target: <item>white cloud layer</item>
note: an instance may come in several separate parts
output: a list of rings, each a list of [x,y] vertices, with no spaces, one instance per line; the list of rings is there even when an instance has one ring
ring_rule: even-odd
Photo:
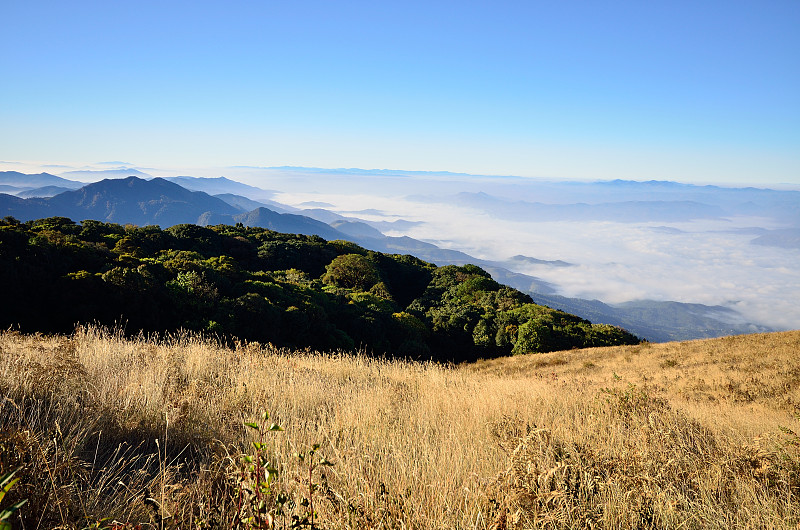
[[[410,201],[398,196],[391,197],[366,194],[306,193],[283,193],[275,199],[292,204],[324,198],[341,211],[355,211],[366,208],[379,209],[385,216],[358,215],[370,221],[404,219],[424,222],[405,231],[386,235],[405,235],[468,253],[482,259],[502,261],[519,254],[543,260],[562,260],[575,265],[569,268],[516,262],[513,270],[543,279],[557,287],[559,294],[614,303],[645,299],[726,306],[739,312],[746,321],[778,329],[800,329],[800,267],[800,250],[754,245],[749,242],[756,236],[735,229],[758,227],[770,229],[778,227],[774,221],[756,217],[742,217],[674,223],[564,222],[521,222],[498,219],[482,211],[445,204],[432,204]]]

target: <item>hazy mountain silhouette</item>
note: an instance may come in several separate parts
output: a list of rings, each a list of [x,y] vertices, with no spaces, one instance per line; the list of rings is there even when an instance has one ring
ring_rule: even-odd
[[[539,182],[534,186],[519,186],[511,179],[501,179],[493,185],[491,194],[481,191],[465,191],[455,194],[414,194],[407,199],[428,203],[449,203],[483,210],[499,218],[531,221],[590,220],[626,222],[659,221],[679,221],[737,216],[750,216],[767,217],[789,225],[800,226],[800,191],[749,187],[734,188],[709,185],[702,186],[665,181],[652,181],[644,182],[623,180],[590,182]]]
[[[385,236],[380,231],[366,223],[359,221],[350,221],[341,219],[330,223],[332,227],[350,236],[355,237],[381,238]]]
[[[329,224],[339,221],[349,221],[353,219],[325,209],[319,208],[305,208],[297,212],[322,222]]]
[[[51,207],[57,210],[70,212],[67,217],[82,219],[86,218],[119,223],[131,223],[139,225],[154,224],[166,226],[183,223],[197,223],[201,216],[209,211],[219,215],[231,215],[238,213],[236,209],[223,201],[201,192],[194,192],[160,178],[145,180],[134,176],[122,179],[108,179],[89,185],[77,190],[60,194],[50,199]]]
[[[602,322],[622,327],[651,342],[660,342],[689,340],[739,334],[775,331],[771,328],[745,322],[737,312],[726,307],[668,301],[641,300],[612,305],[596,300],[587,300],[537,292],[529,292],[535,303],[576,314],[593,322]]]
[[[224,194],[231,194],[244,196],[256,200],[261,200],[273,196],[275,192],[252,186],[223,177],[218,177],[214,178],[206,177],[176,176],[178,177],[164,177],[164,179],[177,184],[185,188],[195,191],[202,191],[211,195]]]
[[[46,199],[38,198],[25,199],[12,195],[0,193],[0,217],[11,216],[23,221],[52,216],[50,206]]]
[[[520,263],[536,265],[543,265],[557,267],[569,267],[575,265],[561,260],[544,260],[522,255],[516,255],[508,260],[511,263]]]
[[[134,176],[145,179],[150,179],[154,176],[134,168],[126,168],[122,167],[113,169],[101,170],[75,170],[61,173],[62,177],[77,178],[88,181],[97,181],[105,179],[122,179],[130,176]]]
[[[765,246],[772,246],[784,248],[796,248],[800,249],[800,228],[789,228],[787,229],[782,229],[770,230],[750,242],[750,243]]]
[[[136,176],[122,179],[108,179],[86,185],[77,190],[64,192],[50,198],[40,199],[22,199],[10,200],[8,196],[0,196],[0,207],[5,215],[11,215],[21,220],[27,220],[51,216],[62,216],[77,220],[89,219],[119,223],[130,223],[140,225],[157,224],[165,227],[181,223],[199,223],[202,215],[209,212],[228,217],[240,212],[233,207],[221,200],[200,192],[194,192],[162,179],[143,180]]]
[[[327,240],[348,239],[346,235],[338,231],[325,223],[300,215],[278,213],[269,209],[261,207],[247,213],[234,215],[235,222],[240,222],[246,226],[260,227],[280,232],[311,235],[317,235]]]
[[[42,198],[51,197],[72,189],[62,186],[51,186],[53,185],[18,192],[16,195],[21,198],[31,198],[38,197]]]
[[[462,192],[449,197],[413,197],[420,202],[444,202],[481,210],[496,218],[518,221],[595,221],[640,222],[647,221],[672,222],[696,219],[717,219],[725,216],[726,212],[722,207],[687,200],[671,201],[628,201],[593,204],[582,203],[564,204],[547,204],[538,202],[514,201],[496,197],[482,192]]]
[[[298,213],[298,209],[269,200],[265,199],[259,200],[253,200],[247,197],[230,193],[220,193],[213,196],[218,198],[239,209],[243,212],[248,212],[261,207],[268,208],[279,213]]]
[[[5,185],[13,186],[17,188],[32,189],[48,186],[58,186],[70,189],[74,189],[82,187],[85,183],[67,179],[47,173],[31,174],[27,174],[14,171],[0,171],[0,184]]]

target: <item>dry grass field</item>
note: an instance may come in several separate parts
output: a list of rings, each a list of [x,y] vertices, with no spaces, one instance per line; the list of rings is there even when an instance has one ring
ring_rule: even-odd
[[[313,528],[482,529],[577,528],[800,528],[800,385],[800,331],[689,342],[592,349],[505,358],[452,367],[371,359],[367,357],[283,351],[255,344],[229,349],[193,336],[134,340],[86,327],[69,337],[27,336],[12,332],[0,333],[0,475],[17,468],[20,479],[0,507],[28,498],[12,521],[16,528],[223,528],[310,527],[309,511],[314,511]],[[334,466],[318,465],[323,454]],[[273,421],[285,430],[267,431]]]

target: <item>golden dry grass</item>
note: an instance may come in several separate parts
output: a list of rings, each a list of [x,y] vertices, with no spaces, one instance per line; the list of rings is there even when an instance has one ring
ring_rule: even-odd
[[[716,422],[753,436],[761,432],[775,430],[780,425],[788,425],[800,412],[800,331],[746,335],[692,341],[589,349],[512,357],[480,362],[465,368],[480,373],[494,374],[499,377],[528,377],[580,384],[590,393],[620,383],[647,389],[649,393],[669,400],[672,405],[703,421]]]
[[[237,502],[232,456],[248,450],[254,432],[242,426],[266,410],[286,431],[267,434],[267,453],[280,469],[278,489],[300,497],[306,486],[305,469],[293,454],[316,443],[335,465],[314,479],[322,484],[314,502],[322,528],[797,528],[800,507],[800,437],[800,332],[745,336],[703,341],[582,350],[499,359],[454,367],[380,360],[359,356],[288,352],[253,344],[227,349],[192,336],[130,340],[88,327],[67,338],[0,334],[0,473],[21,465],[24,479],[14,492],[31,500],[23,510],[26,528],[80,528],[100,519],[194,529],[213,522],[230,529]]]

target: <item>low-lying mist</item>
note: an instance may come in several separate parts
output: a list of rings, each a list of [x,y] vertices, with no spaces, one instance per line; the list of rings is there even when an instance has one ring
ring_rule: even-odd
[[[638,194],[633,183],[619,183],[624,189],[616,193],[611,185],[543,182],[496,178],[437,177],[371,177],[322,174],[311,183],[306,175],[300,191],[289,177],[282,186],[271,184],[272,189],[284,189],[274,199],[297,207],[308,201],[326,201],[338,213],[370,221],[409,220],[419,223],[385,234],[395,236],[403,235],[467,253],[482,259],[504,262],[506,268],[539,278],[557,287],[558,295],[597,300],[612,304],[636,300],[674,301],[726,307],[737,311],[745,321],[777,329],[800,329],[800,249],[751,244],[758,235],[793,226],[789,221],[799,192],[787,191],[738,190],[662,183],[641,185]],[[563,212],[559,220],[526,219],[525,203],[540,196],[542,200],[526,204],[551,206],[554,212]],[[515,256],[527,256],[538,260],[567,262],[571,266],[559,266],[511,257]],[[464,192],[489,196],[483,207],[479,200],[462,200]],[[648,219],[646,203],[659,204],[659,210]],[[671,220],[663,220],[673,203],[675,210]],[[570,219],[577,212],[589,212],[584,219]],[[602,205],[598,212],[586,207],[591,204]],[[644,212],[638,221],[631,212]],[[594,196],[595,203],[580,202]]]

